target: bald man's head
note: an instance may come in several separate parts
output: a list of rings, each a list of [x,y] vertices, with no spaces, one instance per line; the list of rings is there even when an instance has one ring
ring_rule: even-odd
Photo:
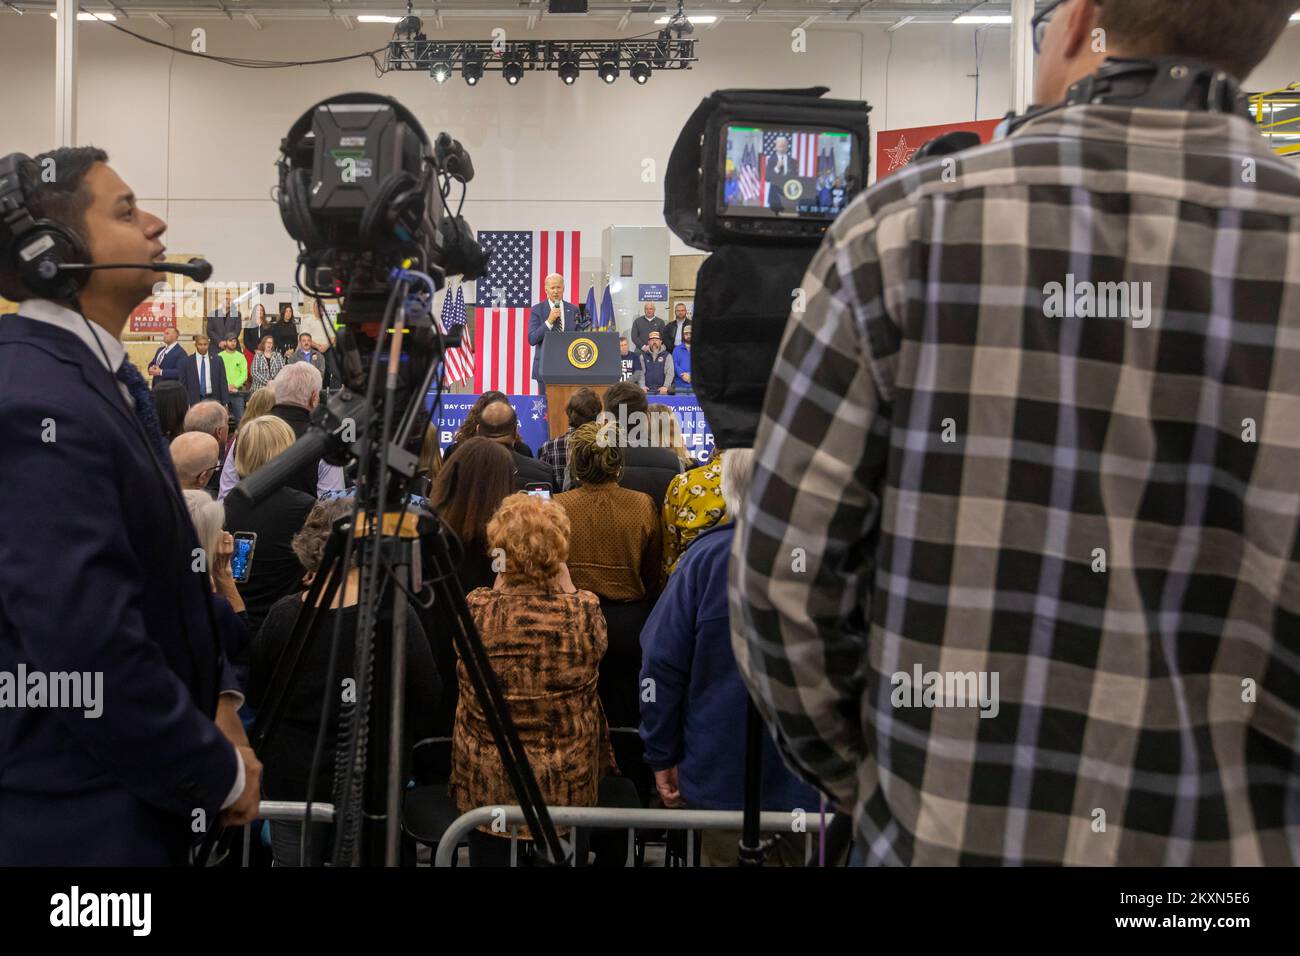
[[[508,447],[513,445],[517,424],[516,413],[510,404],[498,401],[490,404],[481,411],[479,419],[478,435],[498,442]]]
[[[203,490],[213,470],[220,467],[219,450],[216,438],[204,432],[184,432],[171,442],[170,451],[182,488]]]

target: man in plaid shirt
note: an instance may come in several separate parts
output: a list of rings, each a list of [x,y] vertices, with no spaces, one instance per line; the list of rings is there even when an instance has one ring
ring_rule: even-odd
[[[855,818],[856,853],[865,864],[1300,864],[1300,179],[1242,116],[1218,112],[1085,104],[1042,113],[1005,140],[906,170],[861,196],[835,223],[804,278],[808,309],[787,324],[757,435],[755,476],[732,550],[733,649],[749,686],[792,766]],[[1296,0],[1064,0],[1037,27],[1040,103],[1055,103],[1104,61],[1092,43],[1101,28],[1111,56],[1179,54],[1245,77],[1283,31]]]

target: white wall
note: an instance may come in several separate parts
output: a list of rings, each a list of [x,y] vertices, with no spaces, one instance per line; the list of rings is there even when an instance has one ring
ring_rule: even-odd
[[[152,47],[97,23],[80,25],[79,139],[102,147],[148,207],[168,218],[170,249],[207,254],[217,267],[214,279],[290,281],[294,251],[269,197],[279,140],[299,114],[317,100],[350,89],[394,95],[414,111],[431,133],[447,129],[472,151],[477,173],[464,211],[475,228],[576,227],[583,229],[584,270],[599,265],[600,231],[609,224],[662,225],[662,185],[642,181],[643,159],[653,159],[661,176],[679,128],[703,95],[722,87],[827,85],[831,96],[869,100],[874,130],[1000,116],[1008,104],[1008,29],[984,28],[978,34],[982,50],[977,118],[975,104],[975,26],[910,25],[888,35],[880,25],[842,26],[811,25],[806,53],[791,52],[790,25],[728,23],[698,33],[700,62],[689,72],[657,74],[642,88],[625,77],[608,87],[587,73],[567,88],[553,74],[529,73],[517,88],[490,73],[473,89],[455,76],[441,87],[421,73],[376,75],[370,61],[269,71],[233,68]],[[6,82],[0,84],[0,152],[37,152],[53,145],[54,21],[48,17],[0,15],[0,58]],[[191,26],[206,28],[208,53],[277,59],[317,58],[382,47],[391,32],[387,26],[361,26],[350,32],[332,21],[266,22],[261,32],[239,22],[176,22],[176,32],[133,18],[123,25],[157,40],[188,47]],[[1272,89],[1299,78],[1300,29],[1293,28],[1251,81],[1255,88]],[[530,38],[615,36],[612,23],[569,22],[518,34]],[[486,26],[450,21],[444,37],[486,39]],[[644,24],[633,24],[623,35],[644,32]],[[691,251],[673,238],[673,254]]]

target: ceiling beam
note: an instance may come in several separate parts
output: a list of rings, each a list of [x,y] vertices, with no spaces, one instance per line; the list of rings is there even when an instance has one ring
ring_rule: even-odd
[[[150,13],[149,16],[156,24],[170,30],[172,26],[163,16],[157,13]]]
[[[896,21],[885,29],[887,33],[892,33],[902,28],[902,27],[915,20],[915,16],[905,16]]]

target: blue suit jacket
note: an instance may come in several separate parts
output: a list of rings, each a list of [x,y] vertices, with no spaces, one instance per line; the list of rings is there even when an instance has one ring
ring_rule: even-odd
[[[159,346],[149,364],[159,364],[162,373],[151,381],[151,385],[156,384],[159,379],[179,380],[181,367],[188,354],[178,342],[162,361],[158,363],[158,357],[164,346]]]
[[[532,307],[529,321],[528,338],[529,344],[535,347],[532,369],[532,377],[538,381],[539,387],[545,385],[540,375],[545,335],[550,331],[545,324],[551,312],[550,300],[543,300]],[[573,303],[562,301],[564,332],[589,331],[591,323],[590,317],[580,328],[578,307]]]
[[[180,366],[179,382],[185,387],[190,406],[207,399],[200,395],[198,369],[196,359],[196,354],[187,356]],[[213,391],[210,399],[225,405],[229,405],[229,395],[224,362],[218,355],[210,350],[209,355],[210,360],[209,365]]]
[[[111,374],[79,339],[65,330],[13,315],[0,321],[0,672],[102,672],[101,715],[88,719],[82,709],[0,707],[0,865],[165,865],[183,862],[198,823],[213,825],[236,777],[238,755],[212,722],[221,689],[234,687],[215,630],[208,576],[193,570],[192,555],[198,544],[168,462],[159,463]]]

